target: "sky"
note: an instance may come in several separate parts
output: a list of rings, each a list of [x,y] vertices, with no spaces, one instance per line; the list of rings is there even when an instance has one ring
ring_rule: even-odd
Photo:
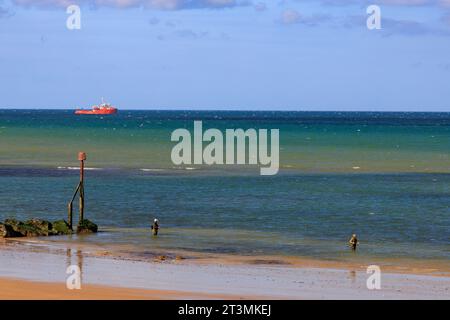
[[[121,109],[267,110],[362,111],[450,111],[450,0],[272,0],[0,0],[0,108],[66,108],[88,107],[99,102],[102,97]],[[377,4],[381,10],[381,29],[368,30],[366,23],[368,5]],[[70,15],[65,11],[70,4],[79,5],[81,12],[81,29],[69,30],[65,23]]]

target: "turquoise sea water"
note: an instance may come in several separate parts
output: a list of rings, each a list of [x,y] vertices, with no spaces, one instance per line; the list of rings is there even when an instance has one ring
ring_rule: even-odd
[[[114,116],[76,116],[69,111],[0,110],[0,219],[42,217],[55,220],[66,216],[66,205],[78,180],[76,155],[79,150],[86,151],[88,155],[87,167],[93,169],[86,172],[87,217],[105,228],[105,232],[76,240],[101,244],[119,244],[145,252],[154,249],[182,249],[194,251],[242,254],[272,254],[344,259],[351,255],[345,245],[351,233],[357,233],[361,241],[359,254],[371,258],[379,257],[448,260],[450,256],[450,152],[450,113],[346,113],[135,111],[124,111]],[[275,176],[260,176],[258,168],[193,166],[178,168],[171,163],[170,152],[174,144],[170,140],[170,133],[177,128],[192,128],[194,120],[203,120],[204,128],[263,128],[280,130],[280,173]],[[159,217],[163,228],[161,236],[156,239],[150,237],[147,229],[153,217]]]

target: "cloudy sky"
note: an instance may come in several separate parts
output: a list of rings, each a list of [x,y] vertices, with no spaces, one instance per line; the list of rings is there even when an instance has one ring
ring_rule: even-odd
[[[102,96],[122,109],[190,109],[321,110],[450,111],[450,0],[271,0],[0,0],[0,108],[64,108],[87,107],[99,101]],[[382,30],[369,30],[366,25],[367,7],[372,4],[380,5]],[[68,30],[66,7],[75,3],[81,7],[81,30]]]

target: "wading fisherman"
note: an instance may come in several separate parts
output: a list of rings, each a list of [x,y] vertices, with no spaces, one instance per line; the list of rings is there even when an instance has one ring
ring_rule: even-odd
[[[349,241],[349,245],[353,251],[355,251],[357,247],[358,241],[356,234],[353,234],[350,240]]]
[[[158,219],[155,218],[153,223],[151,227],[152,231],[152,234],[155,236],[159,235],[158,234],[159,227],[159,223]]]

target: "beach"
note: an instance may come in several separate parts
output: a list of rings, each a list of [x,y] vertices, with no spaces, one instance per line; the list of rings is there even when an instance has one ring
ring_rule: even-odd
[[[148,290],[102,286],[96,285],[85,285],[82,290],[69,290],[60,283],[54,283],[5,279],[0,279],[0,284],[2,288],[2,292],[0,295],[0,299],[5,300],[159,300],[182,299],[237,299],[235,296],[199,294],[186,292],[180,292],[165,290]]]
[[[4,243],[0,248],[0,299],[177,299],[353,299],[450,299],[450,283],[449,270],[426,268],[391,268],[382,266],[381,285],[380,290],[369,290],[365,282],[369,276],[366,272],[367,266],[354,264],[345,265],[330,261],[304,261],[296,264],[291,260],[275,261],[268,257],[260,257],[256,260],[222,257],[213,257],[209,259],[163,259],[157,258],[144,260],[118,256],[111,252],[101,252],[86,247],[77,251],[69,251],[32,242],[22,241],[18,243]],[[82,283],[80,290],[69,290],[66,286],[66,268],[73,264],[80,266]]]
[[[97,116],[81,119],[68,110],[0,110],[0,186],[0,221],[13,218],[25,221],[36,218],[52,221],[67,219],[67,205],[79,180],[78,151],[86,152],[85,171],[85,217],[100,226],[98,234],[76,234],[37,238],[8,239],[0,243],[0,276],[5,288],[3,298],[41,298],[58,296],[72,298],[237,299],[448,299],[450,267],[448,198],[450,193],[450,177],[448,173],[450,113],[230,112],[188,111],[125,111],[108,118]],[[170,159],[172,131],[178,128],[191,128],[194,120],[202,120],[205,128],[269,128],[280,129],[280,171],[275,176],[261,176],[257,166],[176,166]],[[65,289],[66,268],[71,265],[80,265],[83,289],[75,293]],[[382,290],[367,290],[368,266],[381,267]],[[157,237],[151,236],[150,225],[156,217],[162,227]],[[360,242],[355,253],[348,248],[348,241],[356,233]],[[74,224],[78,221],[78,209],[74,207]]]

